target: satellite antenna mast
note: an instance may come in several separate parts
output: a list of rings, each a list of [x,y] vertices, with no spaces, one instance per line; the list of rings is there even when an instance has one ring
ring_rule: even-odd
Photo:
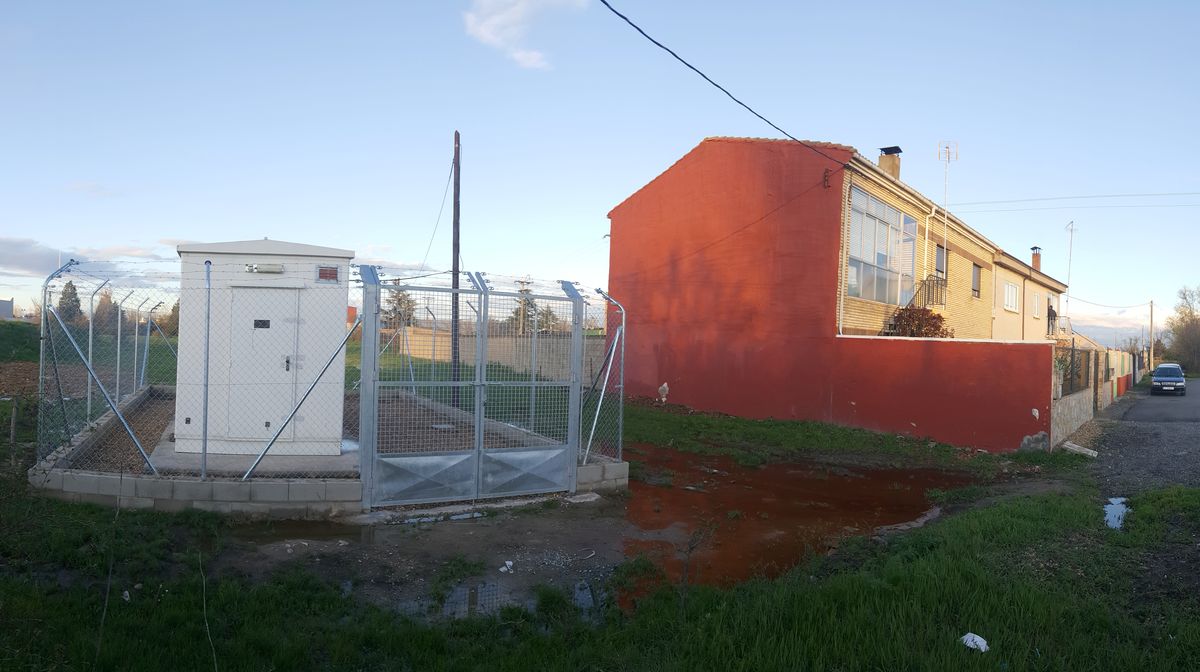
[[[1063,316],[1067,316],[1069,312],[1069,293],[1071,290],[1071,265],[1073,245],[1073,236],[1076,228],[1072,219],[1065,227],[1069,234],[1068,259],[1068,294],[1064,296]]]
[[[939,159],[945,163],[944,174],[943,217],[943,266],[944,277],[948,278],[949,253],[948,246],[948,183],[950,162],[958,160],[958,141],[942,141],[939,145]]]

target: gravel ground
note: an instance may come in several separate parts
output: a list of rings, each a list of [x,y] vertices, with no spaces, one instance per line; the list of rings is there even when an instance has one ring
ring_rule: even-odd
[[[1105,496],[1126,496],[1154,488],[1172,485],[1200,486],[1200,394],[1177,397],[1150,396],[1141,390],[1136,390],[1103,413],[1101,417],[1089,423],[1071,438],[1075,442],[1097,450],[1100,454],[1093,467]]]

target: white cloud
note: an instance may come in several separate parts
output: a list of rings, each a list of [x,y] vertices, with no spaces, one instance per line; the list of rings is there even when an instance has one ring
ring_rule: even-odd
[[[47,246],[32,239],[0,237],[0,275],[43,278],[58,268],[60,257],[64,261],[75,256],[69,251],[61,251]]]
[[[549,62],[543,52],[525,47],[523,43],[536,16],[546,11],[561,8],[581,9],[586,5],[586,0],[473,0],[471,8],[463,16],[467,34],[484,44],[499,49],[523,68],[538,69],[549,69]]]

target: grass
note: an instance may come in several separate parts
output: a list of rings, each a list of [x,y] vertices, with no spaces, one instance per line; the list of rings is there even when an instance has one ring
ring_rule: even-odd
[[[473,560],[468,560],[465,556],[457,555],[448,560],[439,567],[431,583],[430,593],[436,605],[440,607],[444,603],[452,589],[464,580],[481,574],[485,568],[483,561]]]
[[[33,363],[39,360],[39,330],[37,325],[24,322],[7,321],[0,321],[0,362],[28,361]]]
[[[625,409],[625,439],[627,444],[646,443],[668,446],[682,451],[700,454],[728,456],[745,466],[831,455],[861,457],[913,466],[929,466],[968,471],[984,477],[994,477],[1009,463],[1035,467],[1048,472],[1067,472],[1086,463],[1086,458],[1061,451],[1050,453],[1035,451],[1005,454],[975,453],[925,439],[809,421],[775,420],[759,420],[712,414],[679,412],[638,404],[628,404]]]
[[[343,596],[340,589],[290,565],[258,584],[232,576],[200,582],[199,562],[208,568],[223,542],[228,524],[216,515],[115,510],[31,497],[19,470],[0,477],[0,670],[95,669],[211,669],[207,620],[219,669],[430,670],[751,670],[1073,670],[1192,669],[1200,644],[1200,607],[1192,562],[1156,571],[1153,591],[1143,587],[1154,559],[1193,552],[1200,535],[1200,489],[1176,487],[1135,496],[1123,531],[1104,528],[1098,491],[1081,481],[1073,494],[1015,498],[963,512],[880,544],[865,538],[845,540],[833,557],[819,557],[778,579],[750,581],[730,589],[667,586],[654,562],[640,556],[618,566],[609,581],[609,591],[644,593],[632,613],[611,608],[596,622],[586,621],[558,588],[538,587],[533,610],[507,608],[497,617],[427,624]],[[744,420],[629,407],[629,441],[651,441],[697,452],[726,454],[751,464],[828,453],[893,457],[960,466],[962,451],[925,441],[811,423]],[[1051,471],[1075,469],[1084,460],[1064,454],[973,455],[965,462],[993,469],[1006,460]],[[483,571],[483,564],[459,555],[440,567],[430,581],[431,595],[443,602],[454,585]],[[972,501],[983,493],[970,487],[930,494],[946,503]],[[966,649],[957,639],[970,630],[985,637],[993,650],[983,654]]]
[[[926,497],[932,503],[942,507],[960,506],[983,498],[988,492],[987,488],[979,485],[969,485],[964,487],[947,490],[932,488],[926,491]]]
[[[1024,498],[961,514],[879,546],[863,541],[854,566],[838,566],[823,557],[775,581],[757,580],[726,590],[692,587],[682,603],[678,587],[667,586],[642,598],[635,612],[609,611],[596,626],[583,621],[560,590],[540,588],[533,612],[511,609],[496,617],[427,625],[342,597],[338,589],[293,568],[257,585],[236,579],[209,580],[204,597],[194,557],[221,532],[219,522],[205,517],[124,512],[114,524],[111,511],[41,501],[37,517],[4,510],[6,528],[19,521],[44,533],[57,528],[54,537],[40,541],[35,534],[3,535],[4,572],[0,574],[5,624],[0,630],[0,669],[158,669],[168,659],[175,669],[202,669],[212,665],[203,623],[204,600],[220,669],[341,669],[524,670],[534,663],[543,670],[791,670],[911,669],[916,670],[1189,669],[1200,646],[1200,605],[1193,594],[1166,601],[1149,599],[1135,590],[1141,561],[1183,533],[1200,534],[1200,490],[1176,488],[1135,497],[1125,533],[1103,527],[1095,493]],[[129,601],[111,598],[98,656],[106,558],[115,553],[114,591],[126,591],[139,576],[144,585]],[[610,584],[619,590],[659,576],[652,562],[640,557],[619,566]],[[436,582],[448,586],[482,569],[478,564],[458,557],[439,571]],[[39,564],[67,566],[81,578],[66,586],[32,568]],[[957,639],[970,630],[985,637],[993,649],[987,655],[967,650]]]

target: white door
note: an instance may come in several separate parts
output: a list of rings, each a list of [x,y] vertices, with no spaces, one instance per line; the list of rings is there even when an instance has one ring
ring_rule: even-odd
[[[300,290],[277,288],[233,288],[230,343],[230,386],[228,416],[230,438],[270,440],[293,408],[296,396],[298,302]],[[292,439],[293,429],[290,424],[280,436],[280,440]]]

